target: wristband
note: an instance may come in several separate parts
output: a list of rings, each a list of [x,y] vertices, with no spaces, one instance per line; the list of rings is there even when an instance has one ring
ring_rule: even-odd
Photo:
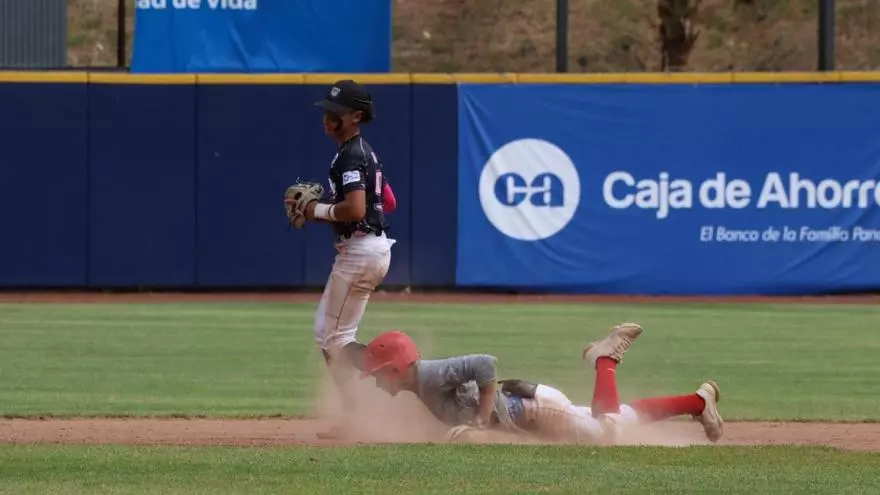
[[[326,220],[331,221],[335,221],[335,205],[332,205],[324,203],[318,203],[315,207],[313,213],[314,217],[318,219]]]

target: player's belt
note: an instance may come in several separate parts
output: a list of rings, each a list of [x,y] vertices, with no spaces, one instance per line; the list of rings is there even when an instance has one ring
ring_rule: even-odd
[[[358,229],[350,233],[344,234],[338,236],[339,240],[348,239],[354,237],[360,238],[361,237],[366,237],[370,235],[374,235],[378,237],[382,235],[384,231],[382,229],[365,231],[365,230]]]

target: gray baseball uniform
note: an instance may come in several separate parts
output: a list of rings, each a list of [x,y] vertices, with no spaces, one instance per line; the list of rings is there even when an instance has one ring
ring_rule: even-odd
[[[496,380],[497,359],[490,355],[468,355],[436,360],[422,360],[417,363],[418,397],[438,420],[450,426],[465,424],[473,420],[477,415],[479,403],[479,388]],[[603,425],[592,416],[590,407],[576,406],[560,391],[549,386],[538,384],[534,398],[524,398],[513,395],[504,395],[500,388],[495,391],[497,403],[505,407],[513,421],[521,428],[552,437],[591,443],[597,442],[603,435]],[[621,405],[621,418],[630,423],[638,423],[638,417],[634,410],[626,405]]]
[[[420,399],[438,420],[449,425],[457,425],[466,423],[474,419],[477,415],[479,403],[479,388],[489,384],[496,380],[497,359],[493,356],[476,354],[435,360],[421,360],[417,363],[418,395]]]

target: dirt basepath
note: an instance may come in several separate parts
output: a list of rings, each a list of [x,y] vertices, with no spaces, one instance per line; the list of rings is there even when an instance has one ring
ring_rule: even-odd
[[[281,419],[247,420],[173,419],[68,419],[33,420],[14,419],[0,421],[0,443],[172,445],[285,446],[299,445],[332,446],[371,443],[391,443],[440,441],[439,438],[394,438],[383,439],[319,440],[317,434],[329,425],[319,420],[289,420]],[[808,423],[730,422],[725,425],[725,436],[719,445],[823,445],[858,451],[880,451],[880,424]],[[675,421],[644,429],[623,443],[629,444],[670,445],[690,445],[707,444],[700,425],[694,422]]]

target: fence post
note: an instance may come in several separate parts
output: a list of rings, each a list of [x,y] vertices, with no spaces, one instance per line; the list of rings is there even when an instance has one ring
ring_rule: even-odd
[[[833,71],[835,66],[834,46],[835,36],[835,4],[834,0],[819,0],[818,27],[818,69],[821,71]]]
[[[127,40],[126,31],[126,0],[118,0],[117,15],[117,68],[124,68],[127,66],[126,53],[126,44]]]
[[[556,72],[568,72],[568,28],[569,6],[568,0],[557,0],[556,38]]]

